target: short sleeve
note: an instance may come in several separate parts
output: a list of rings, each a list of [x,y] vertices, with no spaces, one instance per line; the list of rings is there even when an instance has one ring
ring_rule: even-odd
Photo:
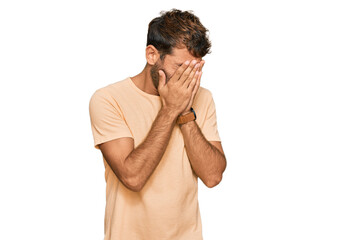
[[[209,100],[207,108],[205,121],[202,129],[201,129],[203,134],[208,141],[221,141],[218,131],[217,122],[217,117],[216,112],[215,103],[212,96],[211,92],[209,92],[210,100]]]
[[[99,149],[99,144],[105,142],[118,138],[125,137],[133,137],[131,131],[126,122],[120,109],[117,108],[118,105],[113,97],[103,89],[97,89],[91,97],[89,104],[89,110],[91,126],[94,142],[94,148]]]

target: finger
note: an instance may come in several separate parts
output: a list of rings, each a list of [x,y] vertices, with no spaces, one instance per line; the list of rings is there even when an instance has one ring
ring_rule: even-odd
[[[198,78],[198,81],[200,85],[200,80],[202,76],[203,72],[204,71],[200,71]]]
[[[200,81],[202,73],[201,71],[200,74],[196,81],[194,88],[193,86],[192,95],[196,96],[194,95],[196,95],[198,90],[200,86]]]
[[[188,77],[184,82],[184,84],[188,87],[190,83],[193,79],[194,78],[196,77],[196,73],[198,76],[199,72],[198,70],[200,65],[201,64],[197,63],[190,73]]]
[[[195,99],[195,95],[196,95],[200,85],[200,80],[202,72],[200,72],[198,76],[199,76],[196,81],[195,85],[192,92],[192,104],[193,102],[194,97]]]
[[[202,60],[201,63],[201,67],[200,65],[199,71],[201,72],[205,63],[205,60]]]
[[[194,88],[192,93],[194,93],[194,96],[198,90],[200,86],[200,81],[202,73],[203,72],[200,72],[199,77],[198,77]]]
[[[187,80],[189,75],[192,71],[197,63],[196,59],[195,61],[194,59],[189,65],[187,69],[184,71],[182,75],[179,79],[180,83],[183,84],[184,84],[186,80]]]
[[[192,92],[195,85],[196,85],[199,74],[199,73],[198,71],[195,75],[195,76],[189,84],[188,87],[190,89],[192,89]]]
[[[190,65],[190,61],[188,60],[186,61],[180,66],[169,80],[169,82],[175,82],[179,80],[179,79],[183,74],[186,69],[188,69],[189,65]]]
[[[199,88],[200,84],[200,77],[199,77],[196,82],[192,92],[192,96],[190,102],[192,106],[194,101],[194,100]]]
[[[159,75],[159,80],[158,89],[162,89],[160,88],[164,87],[165,83],[165,79],[166,79],[165,73],[161,70],[158,71]]]
[[[194,89],[195,89],[194,92],[195,90],[195,95],[198,90],[200,86],[200,82],[202,74],[202,72],[200,72],[199,77],[198,77],[196,85]]]

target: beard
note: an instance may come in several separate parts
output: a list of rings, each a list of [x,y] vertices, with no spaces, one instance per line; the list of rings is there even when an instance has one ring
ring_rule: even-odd
[[[166,83],[168,82],[170,77],[169,73],[166,72],[164,68],[163,70],[163,62],[160,66],[159,61],[159,60],[151,67],[150,72],[150,74],[152,79],[153,85],[154,85],[156,89],[158,89],[159,83],[159,70],[161,70],[165,73],[166,79]]]

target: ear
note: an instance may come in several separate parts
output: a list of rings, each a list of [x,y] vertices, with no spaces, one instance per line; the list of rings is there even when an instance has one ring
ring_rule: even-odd
[[[147,62],[149,65],[153,65],[157,62],[160,57],[160,55],[157,49],[152,45],[148,45],[146,48],[146,58]]]

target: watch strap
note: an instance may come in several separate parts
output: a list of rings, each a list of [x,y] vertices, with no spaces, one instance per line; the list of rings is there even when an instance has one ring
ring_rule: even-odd
[[[191,108],[191,112],[187,114],[178,116],[177,121],[178,124],[182,124],[186,123],[190,121],[196,120],[196,116],[195,112],[193,108]]]

